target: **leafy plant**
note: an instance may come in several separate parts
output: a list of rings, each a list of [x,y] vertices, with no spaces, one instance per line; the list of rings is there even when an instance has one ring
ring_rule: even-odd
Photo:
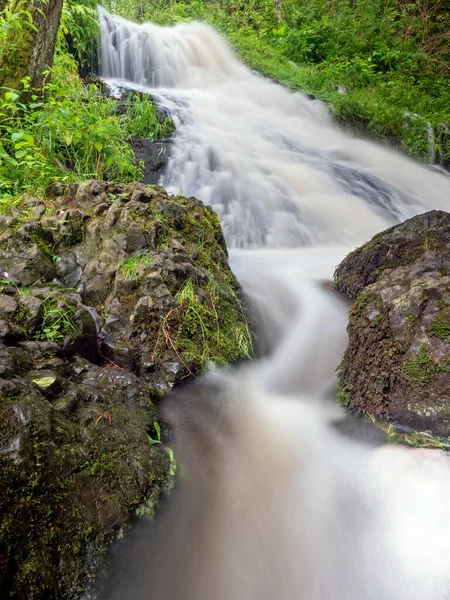
[[[67,334],[73,341],[79,332],[79,329],[74,319],[75,313],[74,308],[57,300],[54,296],[50,295],[45,298],[43,302],[43,318],[41,328],[42,333],[48,342],[61,342]]]
[[[157,436],[156,440],[149,435],[148,436],[148,441],[150,445],[161,445],[169,458],[169,477],[173,478],[176,474],[177,469],[177,465],[173,450],[163,444],[161,440],[161,431],[160,426],[158,422],[154,421],[153,425]]]
[[[172,134],[174,127],[172,120],[167,116],[160,115],[157,111],[151,99],[148,95],[132,94],[127,99],[127,109],[123,119],[126,130],[129,136],[134,137],[142,137],[151,139],[153,141],[166,138]]]

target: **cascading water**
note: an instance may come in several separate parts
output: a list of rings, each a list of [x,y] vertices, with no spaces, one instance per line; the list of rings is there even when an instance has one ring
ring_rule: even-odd
[[[124,85],[150,92],[175,120],[176,134],[162,184],[172,192],[198,196],[218,212],[231,250],[231,261],[257,315],[264,358],[245,368],[214,372],[167,403],[165,416],[173,424],[182,474],[177,490],[155,525],[143,523],[130,538],[101,597],[109,599],[230,600],[444,600],[450,598],[450,510],[446,506],[450,485],[450,465],[445,454],[362,444],[340,434],[336,425],[343,417],[329,397],[333,390],[335,369],[346,345],[346,304],[326,288],[334,269],[348,250],[390,224],[433,208],[450,209],[450,180],[374,144],[349,137],[333,125],[323,105],[254,74],[239,63],[221,37],[208,26],[192,23],[164,29],[150,24],[135,25],[101,10],[103,75],[111,86]]]

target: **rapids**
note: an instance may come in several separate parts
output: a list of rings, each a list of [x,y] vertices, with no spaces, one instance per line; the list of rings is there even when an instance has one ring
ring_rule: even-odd
[[[345,349],[348,304],[329,290],[334,268],[349,250],[384,228],[428,209],[450,209],[450,179],[385,148],[350,136],[334,126],[324,105],[256,75],[239,62],[220,35],[208,26],[194,22],[164,29],[151,24],[135,25],[100,9],[103,76],[111,87],[123,85],[151,93],[174,120],[176,128],[168,165],[161,182],[170,192],[196,196],[213,207],[220,217],[230,250],[230,260],[253,309],[262,357],[253,364],[210,373],[193,385],[175,393],[163,405],[163,415],[173,426],[180,475],[176,490],[154,524],[144,520],[121,546],[99,597],[105,600],[406,600],[447,600],[450,596],[450,461],[444,453],[382,446],[374,440],[357,440],[340,432],[344,418],[334,401],[335,370]]]

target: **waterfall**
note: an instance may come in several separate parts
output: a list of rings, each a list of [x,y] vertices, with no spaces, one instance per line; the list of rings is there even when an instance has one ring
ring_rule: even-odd
[[[101,597],[110,600],[163,598],[169,600],[447,600],[450,596],[450,462],[444,453],[381,446],[351,438],[340,433],[343,417],[333,400],[336,367],[346,345],[347,304],[328,289],[334,268],[349,250],[384,228],[426,210],[450,208],[450,180],[394,152],[348,135],[333,124],[325,105],[265,79],[243,66],[216,30],[197,22],[162,28],[152,24],[136,25],[100,9],[103,76],[111,87],[123,85],[148,92],[171,114],[177,128],[162,184],[173,193],[196,196],[214,208],[220,218],[231,253],[231,263],[257,316],[264,357],[250,366],[211,372],[190,388],[175,393],[162,410],[174,429],[176,454],[183,474],[173,497],[154,525],[143,521],[120,552]]]

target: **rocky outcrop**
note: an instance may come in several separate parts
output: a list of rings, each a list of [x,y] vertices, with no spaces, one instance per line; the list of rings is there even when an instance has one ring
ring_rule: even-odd
[[[349,343],[339,369],[339,399],[343,405],[359,413],[366,412],[408,427],[446,437],[450,435],[450,214],[438,211],[433,211],[416,217],[377,235],[369,242],[349,255],[338,267],[335,274],[335,288],[356,300],[349,316]]]
[[[226,247],[218,217],[195,198],[169,197],[162,188],[138,184],[120,185],[91,180],[81,185],[54,184],[45,200],[30,198],[0,217],[0,473],[0,589],[7,594],[27,599],[78,597],[87,579],[95,573],[104,548],[129,520],[131,513],[144,503],[150,510],[166,484],[170,461],[161,444],[150,444],[148,435],[157,439],[155,402],[173,386],[204,371],[209,361],[222,364],[248,357],[253,353],[246,315],[239,301],[239,287],[228,265]]]

